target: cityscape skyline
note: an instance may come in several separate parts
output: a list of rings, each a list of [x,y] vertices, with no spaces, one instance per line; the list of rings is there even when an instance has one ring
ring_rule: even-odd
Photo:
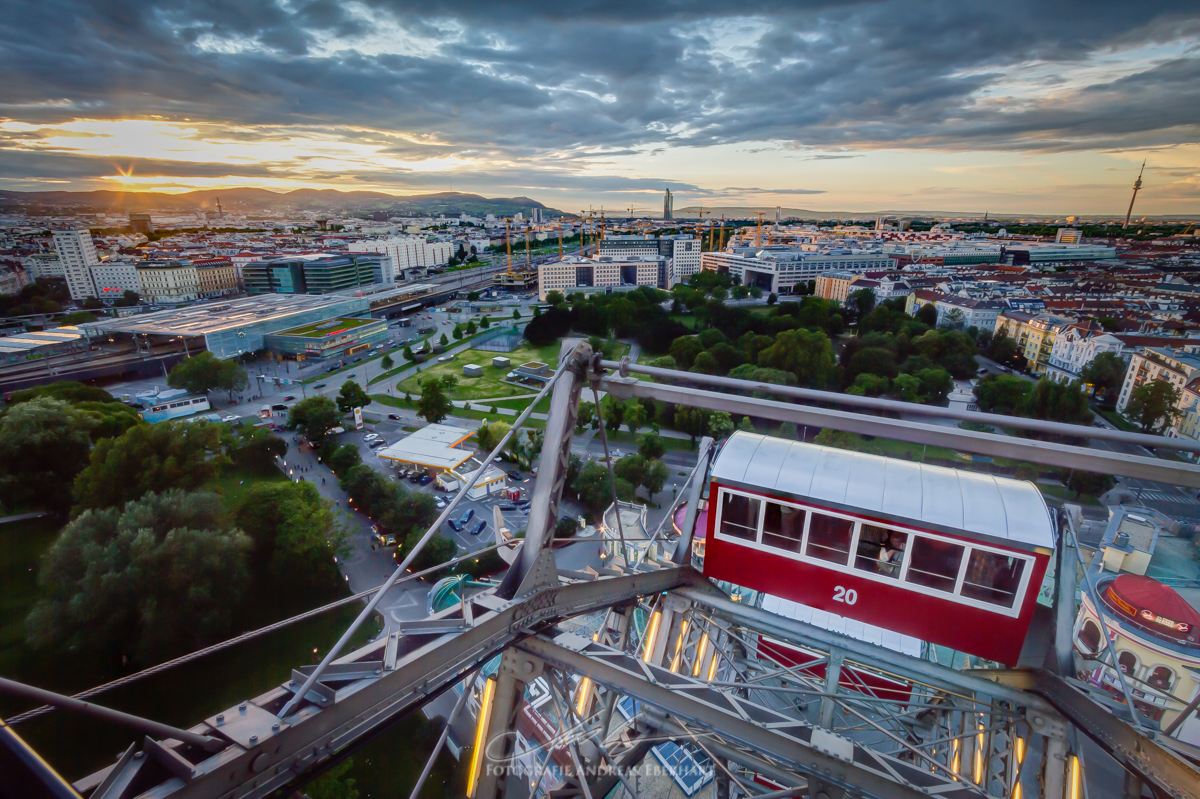
[[[476,6],[390,3],[207,5],[57,2],[16,4],[0,39],[0,62],[14,78],[0,88],[0,189],[29,191],[98,189],[175,192],[246,186],[282,191],[300,188],[379,191],[399,195],[458,190],[490,196],[528,196],[566,212],[603,204],[655,216],[666,187],[678,196],[674,206],[794,206],[819,212],[924,209],[1018,215],[1123,215],[1142,160],[1149,161],[1134,217],[1200,212],[1200,149],[1193,109],[1199,107],[1200,15],[1187,4],[996,9],[980,4],[867,4],[850,8],[701,3],[647,7],[614,3],[562,10],[526,3]]]

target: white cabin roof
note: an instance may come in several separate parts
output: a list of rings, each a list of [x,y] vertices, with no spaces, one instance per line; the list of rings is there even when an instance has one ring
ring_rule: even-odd
[[[838,633],[897,652],[919,658],[922,656],[922,642],[916,638],[808,606],[780,597],[763,594],[762,609],[783,617],[800,621],[833,632]]]
[[[715,460],[711,477],[719,482],[788,496],[822,505],[943,531],[972,533],[1025,547],[1054,547],[1055,535],[1051,514],[1039,490],[1030,482],[782,439],[739,431],[728,439]]]

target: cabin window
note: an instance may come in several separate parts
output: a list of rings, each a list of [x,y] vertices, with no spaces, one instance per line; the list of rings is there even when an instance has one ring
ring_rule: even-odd
[[[850,520],[813,512],[810,517],[807,548],[805,554],[810,557],[842,565],[848,565],[854,523]]]
[[[1155,668],[1147,679],[1147,683],[1153,687],[1165,691],[1169,690],[1172,684],[1174,675],[1171,669],[1165,666],[1159,666]]]
[[[1101,637],[1101,632],[1098,626],[1090,620],[1086,620],[1082,628],[1080,634],[1080,642],[1086,646],[1092,652],[1096,652],[1099,648]]]
[[[1013,608],[1026,560],[1009,555],[981,550],[972,550],[960,594],[965,597],[1009,608]]]
[[[953,593],[957,582],[957,577],[966,547],[952,543],[922,536],[914,537],[913,549],[905,579],[910,583]]]
[[[1123,651],[1118,653],[1117,661],[1122,672],[1127,675],[1131,675],[1137,670],[1137,659],[1135,655],[1128,651]]]
[[[743,495],[726,492],[723,498],[721,513],[721,531],[723,535],[750,541],[756,540],[757,534],[760,500]]]
[[[799,553],[800,551],[806,512],[802,509],[767,501],[765,510],[762,543],[771,547]]]
[[[894,579],[898,579],[909,537],[906,533],[863,523],[860,528],[855,564],[856,569],[879,574]]]

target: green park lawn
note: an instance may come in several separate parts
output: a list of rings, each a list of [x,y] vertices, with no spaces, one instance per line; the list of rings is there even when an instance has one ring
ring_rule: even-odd
[[[474,400],[511,397],[538,393],[538,388],[513,385],[502,381],[508,373],[523,363],[531,361],[546,363],[553,369],[557,363],[560,346],[559,341],[539,348],[527,343],[508,353],[471,349],[458,354],[452,362],[444,364],[440,363],[402,381],[394,388],[397,394],[417,394],[421,392],[420,383],[431,378],[454,377],[458,382],[448,395],[453,400]],[[462,368],[467,364],[481,365],[484,369],[482,377],[466,377]],[[499,356],[510,358],[510,366],[506,368],[492,367],[492,359]],[[614,357],[619,358],[628,352],[628,345],[619,344]]]

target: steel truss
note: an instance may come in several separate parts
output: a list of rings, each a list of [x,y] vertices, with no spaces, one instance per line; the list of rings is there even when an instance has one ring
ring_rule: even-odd
[[[587,381],[619,397],[640,396],[837,429],[875,434],[1098,471],[1109,469],[1112,453],[906,422],[875,416],[608,376],[586,343],[568,342],[552,386],[551,408],[526,542],[503,584],[346,655],[336,647],[318,667],[300,666],[283,685],[205,720],[187,731],[190,741],[148,736],[113,765],[74,784],[89,799],[265,797],[298,787],[376,732],[444,692],[502,652],[498,672],[464,689],[478,692],[477,745],[466,755],[471,799],[528,795],[530,775],[513,771],[515,721],[529,685],[539,681],[549,691],[560,734],[546,746],[570,761],[552,797],[602,799],[618,788],[639,799],[628,774],[659,741],[684,740],[713,761],[716,798],[915,796],[1080,799],[1077,735],[1088,735],[1159,796],[1200,799],[1200,771],[1190,762],[1096,705],[1063,679],[1046,671],[954,670],[736,603],[690,566],[690,529],[707,468],[708,442],[692,479],[688,522],[673,565],[647,562],[588,574],[557,571],[550,549],[582,385]],[[1200,485],[1197,467],[1123,456],[1114,471]],[[567,630],[578,621],[603,615],[594,640]],[[1069,663],[1070,628],[1058,631],[1056,660]],[[773,387],[723,379],[721,386],[747,392],[773,391]],[[632,720],[613,710],[623,696],[636,701]],[[656,379],[698,380],[696,374],[655,371]],[[794,398],[837,403],[839,395]],[[1086,439],[1088,430],[1050,430]]]

